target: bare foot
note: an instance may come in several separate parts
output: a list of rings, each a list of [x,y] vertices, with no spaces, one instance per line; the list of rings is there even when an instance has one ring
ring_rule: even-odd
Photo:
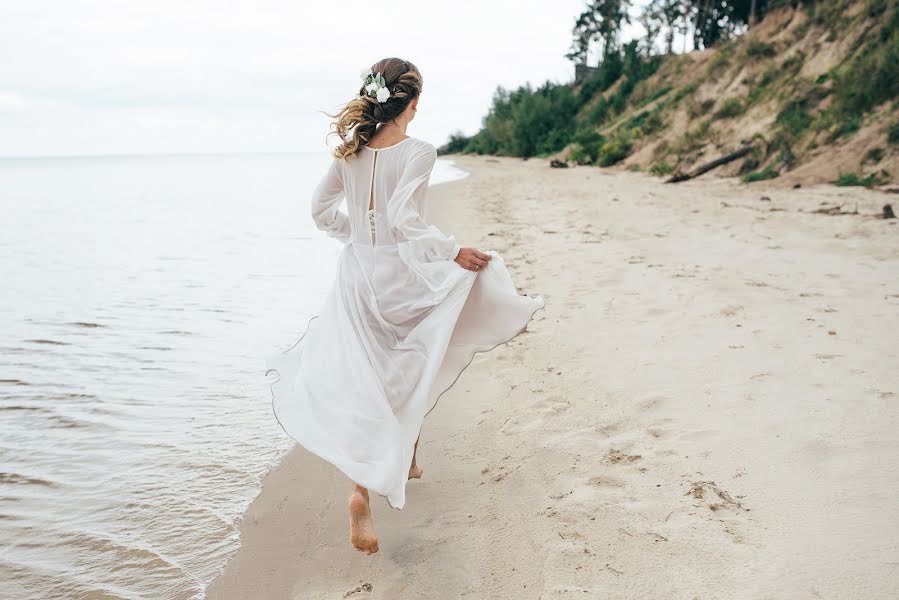
[[[419,440],[417,437],[414,447],[412,461],[409,471],[408,475],[408,479],[416,479],[420,478],[423,472],[421,468],[417,466],[416,457],[417,459],[417,447]]]
[[[356,549],[370,555],[378,551],[378,539],[373,527],[369,503],[368,490],[356,485],[349,499],[349,509],[351,520],[351,542]]]

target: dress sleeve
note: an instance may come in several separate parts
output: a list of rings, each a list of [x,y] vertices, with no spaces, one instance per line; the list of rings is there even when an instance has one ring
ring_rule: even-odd
[[[313,193],[311,204],[311,214],[317,228],[345,243],[349,241],[351,233],[350,221],[346,213],[339,210],[340,202],[345,196],[342,178],[342,172],[338,163],[338,159],[334,159],[320,182]]]
[[[424,199],[431,172],[437,158],[436,148],[428,144],[425,148],[417,150],[405,166],[394,192],[388,203],[388,219],[394,230],[397,244],[405,243],[413,247],[414,253],[426,261],[443,260],[454,260],[461,248],[452,235],[446,235],[437,227],[426,222],[419,211],[418,207]]]

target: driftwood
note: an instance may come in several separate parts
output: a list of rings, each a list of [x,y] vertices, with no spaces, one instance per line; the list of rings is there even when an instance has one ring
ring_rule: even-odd
[[[844,211],[841,205],[830,207],[823,207],[810,211],[811,212],[817,214],[822,214],[831,216],[854,215],[859,215],[857,202],[854,211]]]
[[[567,162],[556,159],[552,159],[549,165],[553,168],[568,168],[569,166]]]
[[[731,162],[748,154],[755,148],[752,144],[741,148],[733,152],[700,166],[689,173],[677,173],[667,180],[666,183],[675,183],[688,180],[699,176],[717,167]]]

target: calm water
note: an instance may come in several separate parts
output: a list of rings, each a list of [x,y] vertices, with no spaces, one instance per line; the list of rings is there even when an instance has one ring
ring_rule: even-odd
[[[0,595],[4,598],[196,598],[239,546],[238,519],[259,489],[261,478],[291,444],[271,416],[264,357],[292,344],[330,286],[339,244],[316,231],[308,215],[308,198],[329,160],[328,155],[272,155],[0,160],[0,442]],[[439,160],[431,183],[462,176],[451,164]]]

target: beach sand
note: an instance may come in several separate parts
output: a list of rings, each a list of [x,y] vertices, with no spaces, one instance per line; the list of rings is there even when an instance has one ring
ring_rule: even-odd
[[[462,243],[500,251],[522,293],[543,294],[547,303],[523,335],[489,353],[479,355],[425,421],[418,453],[425,476],[409,483],[407,507],[397,512],[380,497],[371,499],[381,552],[365,557],[350,546],[346,503],[349,484],[333,467],[296,448],[269,475],[242,523],[242,548],[208,591],[208,599],[482,599],[595,598],[624,599],[883,599],[899,597],[899,359],[899,224],[872,217],[891,196],[870,191],[826,186],[796,190],[710,178],[672,185],[639,173],[592,168],[550,169],[545,161],[462,156],[453,158],[471,177],[430,189],[431,216]],[[824,204],[862,213],[838,216],[812,213]]]

